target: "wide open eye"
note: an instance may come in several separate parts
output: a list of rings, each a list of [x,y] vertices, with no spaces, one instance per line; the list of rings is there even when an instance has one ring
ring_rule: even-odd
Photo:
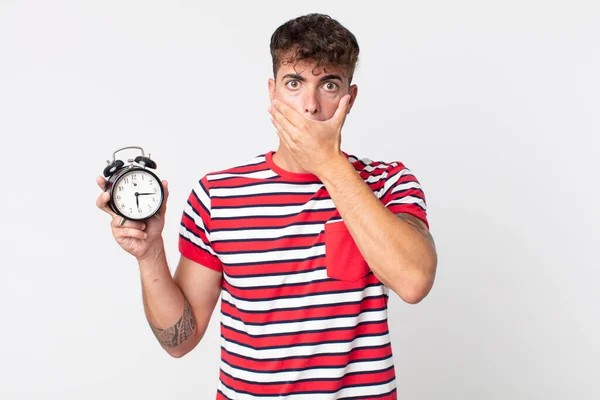
[[[291,80],[287,82],[286,85],[289,89],[295,90],[299,88],[300,88],[300,81],[296,80]]]
[[[326,91],[330,91],[331,92],[335,91],[339,88],[338,84],[337,84],[333,82],[326,82],[323,86]]]

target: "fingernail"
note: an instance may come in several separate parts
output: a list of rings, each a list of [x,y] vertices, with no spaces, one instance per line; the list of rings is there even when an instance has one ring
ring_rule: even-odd
[[[143,223],[141,228],[143,231],[146,227],[145,223],[144,225]]]
[[[146,238],[147,238],[148,235],[145,233],[143,235],[144,240]]]

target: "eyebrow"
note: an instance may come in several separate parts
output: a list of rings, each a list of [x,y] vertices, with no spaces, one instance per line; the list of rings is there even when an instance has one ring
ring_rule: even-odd
[[[330,74],[331,75],[326,75],[321,78],[320,81],[335,80],[339,80],[340,82],[344,82],[343,81],[342,77],[338,75]]]
[[[341,82],[343,82],[342,78],[338,75],[330,74],[324,76],[320,78],[320,82],[331,80],[338,80]],[[282,81],[283,80],[287,78],[290,78],[301,81],[306,81],[306,79],[302,76],[298,74],[287,74],[282,77]]]

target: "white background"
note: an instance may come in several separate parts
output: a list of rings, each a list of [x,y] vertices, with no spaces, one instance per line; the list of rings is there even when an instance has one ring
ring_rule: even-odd
[[[99,192],[95,180],[116,148],[129,145],[143,146],[158,163],[157,174],[170,182],[171,194],[164,236],[172,272],[178,259],[177,240],[179,220],[185,201],[196,180],[209,171],[226,168],[277,147],[277,136],[268,118],[267,79],[272,75],[269,42],[271,33],[286,20],[311,12],[330,13],[357,36],[362,53],[354,81],[359,87],[358,100],[344,127],[342,149],[364,158],[403,161],[421,181],[427,196],[431,229],[440,252],[437,278],[431,294],[416,306],[391,296],[390,323],[400,399],[599,399],[600,350],[599,227],[600,4],[595,1],[491,1],[300,2],[100,1],[14,1],[0,1],[0,120],[2,188],[1,204],[0,353],[0,399],[112,399],[215,398],[220,344],[218,313],[214,314],[205,339],[183,359],[171,359],[155,341],[143,314],[140,284],[136,260],[119,248],[110,234],[109,217],[94,206]]]

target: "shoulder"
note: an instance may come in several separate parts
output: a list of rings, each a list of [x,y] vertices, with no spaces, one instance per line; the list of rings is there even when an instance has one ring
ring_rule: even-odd
[[[239,162],[230,167],[212,170],[202,175],[199,180],[205,187],[214,186],[213,182],[230,180],[236,178],[266,178],[268,167],[266,163],[266,153],[262,153]]]
[[[363,175],[386,177],[390,174],[395,174],[404,170],[408,170],[404,163],[398,160],[390,161],[376,160],[366,157],[360,157],[354,154],[344,153],[350,163],[354,166],[355,170]]]
[[[261,153],[263,154],[256,155],[248,159],[246,159],[230,167],[224,169],[214,170],[208,173],[204,176],[208,181],[222,178],[225,175],[232,175],[237,176],[244,175],[249,173],[267,169],[266,160],[266,153]]]

